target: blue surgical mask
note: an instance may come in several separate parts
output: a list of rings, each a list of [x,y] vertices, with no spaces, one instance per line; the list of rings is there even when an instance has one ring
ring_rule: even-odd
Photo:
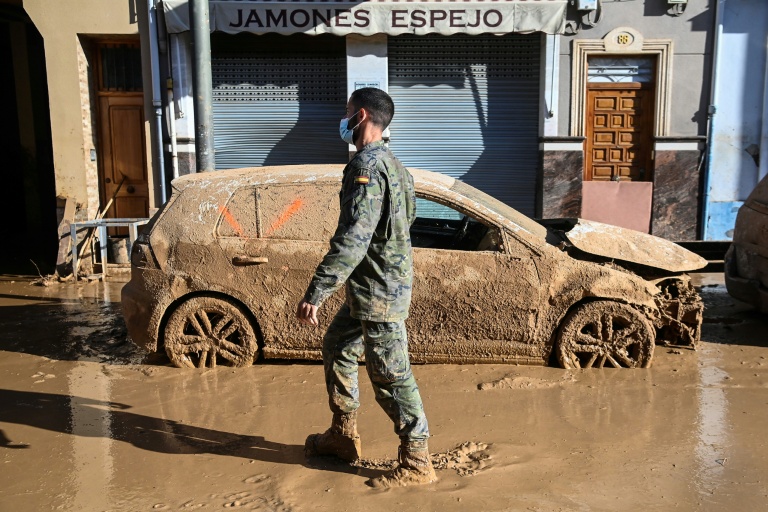
[[[349,118],[342,118],[340,122],[339,130],[341,139],[349,144],[354,145],[354,128],[359,127],[360,122],[350,129],[348,125],[349,121]],[[359,111],[349,117],[355,117],[359,112]]]

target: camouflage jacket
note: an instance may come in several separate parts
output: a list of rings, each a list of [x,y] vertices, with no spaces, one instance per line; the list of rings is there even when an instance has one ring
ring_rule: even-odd
[[[362,148],[345,167],[340,195],[340,215],[337,229],[330,242],[330,249],[318,267],[305,295],[305,301],[318,306],[347,282],[347,300],[353,317],[362,320],[382,322],[395,322],[407,318],[411,297],[411,287],[413,278],[410,227],[415,218],[415,196],[412,176],[390,151],[382,140],[368,144]]]

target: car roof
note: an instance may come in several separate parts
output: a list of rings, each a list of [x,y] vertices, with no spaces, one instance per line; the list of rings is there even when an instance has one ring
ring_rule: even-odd
[[[231,180],[236,180],[244,186],[271,183],[289,183],[323,181],[340,181],[344,167],[344,164],[307,164],[303,165],[269,166],[219,170],[213,172],[188,174],[173,180],[172,185],[179,190],[183,190],[189,186],[203,182],[215,182]],[[456,180],[450,176],[420,169],[408,168],[409,171],[417,182],[424,182],[451,188]]]
[[[221,188],[226,182],[225,188],[231,192],[234,184],[236,188],[270,184],[340,182],[345,164],[306,164],[304,165],[269,166],[222,170],[212,172],[188,174],[173,180],[172,187],[180,192],[191,186]],[[408,168],[418,190],[444,191],[451,195],[461,196],[469,208],[485,210],[493,216],[505,219],[540,239],[544,239],[547,232],[546,228],[499,200],[450,176],[422,169]]]

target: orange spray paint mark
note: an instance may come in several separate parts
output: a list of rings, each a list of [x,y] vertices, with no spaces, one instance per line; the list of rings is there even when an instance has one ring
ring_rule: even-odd
[[[265,233],[266,238],[270,236],[278,229],[283,225],[296,213],[301,209],[304,204],[303,200],[300,198],[298,198],[290,204],[270,226]]]
[[[224,219],[231,228],[236,232],[239,237],[244,237],[244,232],[242,228],[234,217],[225,206],[219,206],[219,211],[223,216]]]

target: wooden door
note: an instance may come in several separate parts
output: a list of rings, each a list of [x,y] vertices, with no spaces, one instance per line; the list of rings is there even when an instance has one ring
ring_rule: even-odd
[[[654,92],[652,88],[640,83],[618,83],[616,84],[590,84],[587,91],[587,133],[584,181],[652,181],[653,163]]]
[[[101,155],[100,176],[103,208],[117,191],[114,201],[105,217],[115,218],[148,217],[149,193],[145,144],[143,97],[139,95],[108,95],[100,97],[99,112]]]

